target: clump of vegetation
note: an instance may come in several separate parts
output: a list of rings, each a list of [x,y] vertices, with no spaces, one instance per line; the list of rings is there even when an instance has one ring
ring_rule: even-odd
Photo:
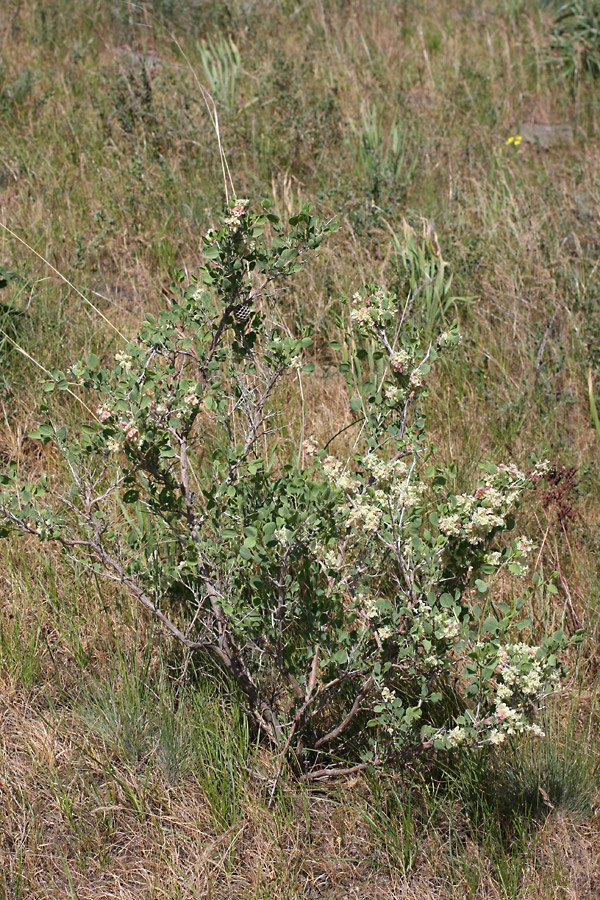
[[[493,0],[487,4],[239,0],[90,4],[73,0],[0,2],[2,23],[0,182],[0,470],[10,533],[0,543],[0,674],[3,753],[0,763],[0,894],[12,897],[309,898],[342,896],[448,900],[594,895],[598,874],[597,665],[600,636],[598,497],[598,117],[594,4]],[[558,141],[531,142],[540,125]]]
[[[597,78],[600,74],[600,4],[595,0],[568,0],[568,2],[558,5],[554,13],[554,20],[551,35],[553,48],[559,56],[564,74],[575,79],[587,74]]]
[[[85,420],[77,427],[44,423],[29,437],[54,442],[71,475],[66,492],[55,494],[47,480],[24,485],[15,465],[1,479],[2,534],[18,533],[53,542],[102,578],[120,582],[189,650],[211,656],[237,684],[255,724],[284,754],[293,746],[309,777],[315,777],[313,751],[342,751],[366,723],[372,737],[358,744],[359,766],[388,764],[426,750],[499,743],[515,733],[544,733],[531,720],[537,704],[556,687],[565,635],[557,630],[539,646],[522,641],[531,621],[519,615],[524,601],[495,603],[489,598],[491,583],[503,570],[519,577],[533,544],[525,537],[503,542],[522,497],[550,468],[545,462],[526,475],[513,465],[483,465],[484,476],[470,492],[456,494],[449,483],[449,469],[437,465],[422,410],[426,381],[437,359],[460,341],[454,326],[423,345],[423,335],[410,318],[411,304],[375,286],[353,295],[340,365],[352,396],[354,451],[338,459],[309,439],[301,442],[291,459],[284,446],[295,436],[301,441],[298,423],[288,420],[280,406],[283,381],[305,369],[302,352],[312,345],[311,336],[293,337],[280,317],[272,288],[295,273],[328,232],[306,208],[290,219],[288,231],[266,203],[262,214],[251,215],[247,200],[233,200],[221,226],[204,237],[205,266],[158,317],[148,313],[137,337],[116,353],[113,366],[104,366],[96,355],[55,374],[47,387],[83,393]],[[318,777],[336,774],[336,765],[318,769]]]

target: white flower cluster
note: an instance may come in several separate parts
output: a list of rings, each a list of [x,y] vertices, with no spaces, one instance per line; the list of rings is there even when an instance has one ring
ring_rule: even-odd
[[[381,289],[377,289],[373,294],[363,298],[359,291],[353,295],[350,315],[351,321],[356,324],[364,330],[382,321],[383,307],[384,309],[385,294]]]
[[[416,628],[413,627],[413,636],[418,639],[425,636],[426,632],[424,625],[428,624],[433,630],[439,640],[452,640],[460,634],[460,623],[453,611],[439,610],[434,610],[427,602],[421,601],[414,607],[413,614]],[[425,663],[428,667],[440,664],[441,660],[434,656],[426,657]]]
[[[339,552],[330,549],[321,552],[322,559],[325,565],[329,568],[335,569],[339,567],[340,563],[340,559]]]
[[[363,459],[363,465],[377,481],[382,482],[388,481],[394,470],[395,464],[387,462],[370,451]]]
[[[233,231],[237,230],[240,226],[243,217],[246,211],[249,201],[248,199],[241,199],[234,201],[230,211],[230,215],[224,219],[226,225]]]
[[[551,470],[552,466],[549,460],[545,459],[537,463],[532,473],[532,477],[536,480],[540,479],[547,475]]]
[[[439,521],[439,527],[442,532],[448,536],[456,536],[460,535],[462,528],[462,523],[458,514],[452,514],[452,515],[440,518]]]
[[[100,421],[103,422],[107,421],[113,414],[112,410],[106,406],[102,405],[97,408],[96,413]]]
[[[516,542],[516,548],[518,552],[524,556],[528,556],[533,550],[536,546],[533,541],[529,539],[525,536],[520,536]]]
[[[461,726],[457,726],[449,731],[446,736],[451,747],[455,747],[465,742],[467,738],[467,733],[465,729]]]
[[[384,703],[389,705],[393,703],[396,699],[396,692],[386,686],[384,686],[381,691],[381,697]]]
[[[506,525],[506,517],[520,498],[525,482],[525,476],[514,466],[501,465],[492,477],[472,495],[463,494],[456,497],[455,511],[439,519],[439,529],[448,536],[461,536],[474,545],[480,544],[494,528]],[[523,547],[528,546],[524,541]]]
[[[164,402],[154,404],[150,407],[150,411],[156,419],[159,419],[166,415],[169,411],[169,406]]]
[[[343,470],[343,465],[341,461],[332,456],[327,456],[323,461],[323,469],[326,479],[333,484],[337,484],[339,478]]]
[[[485,555],[484,560],[488,565],[496,566],[500,565],[502,554],[500,551],[490,551]]]
[[[443,660],[439,658],[432,654],[428,656],[424,659],[424,663],[425,667],[429,669],[434,668],[438,668],[443,664]]]
[[[393,370],[399,374],[405,373],[409,369],[412,364],[412,359],[409,353],[404,348],[393,352],[390,357],[390,365]]]
[[[559,678],[556,670],[549,672],[543,660],[538,658],[539,647],[528,645],[522,642],[518,642],[500,647],[496,669],[497,675],[503,680],[498,683],[497,695],[502,700],[510,698],[514,692],[520,692],[531,697],[539,696],[544,690],[548,682],[553,683]]]
[[[369,619],[374,619],[380,617],[380,612],[377,606],[375,599],[370,595],[365,595],[362,599],[361,603],[362,609],[365,615]]]
[[[349,526],[356,525],[361,525],[364,531],[370,533],[374,533],[378,529],[381,517],[381,510],[375,505],[363,502],[360,502],[350,510],[347,521]]]
[[[132,367],[133,361],[131,355],[124,351],[118,351],[115,355],[115,361],[123,368],[125,372],[130,372]]]
[[[420,504],[426,487],[422,482],[415,482],[407,483],[403,481],[397,482],[392,485],[391,491],[394,501],[399,505],[405,508],[412,508]]]
[[[122,420],[119,422],[119,426],[122,430],[124,432],[125,440],[129,441],[133,441],[139,437],[139,432],[137,427],[135,424],[131,423],[126,420]]]
[[[496,701],[496,706],[494,715],[495,725],[488,733],[488,739],[491,744],[500,744],[509,736],[516,734],[529,733],[535,736],[543,737],[544,733],[540,726],[534,723],[529,723],[523,711],[512,708],[502,701]]]
[[[273,533],[278,542],[283,546],[288,546],[289,542],[286,526],[282,526],[282,527],[278,529]]]
[[[457,636],[460,632],[460,624],[456,617],[444,615],[440,613],[433,616],[433,622],[436,632],[441,633],[441,637],[444,639],[451,639]]]
[[[182,407],[183,413],[189,415],[196,411],[200,403],[200,398],[196,389],[190,389],[183,398]]]
[[[334,457],[328,456],[323,461],[323,472],[328,482],[340,489],[349,492],[357,491],[360,486],[358,482],[344,467],[343,463]],[[306,452],[310,455],[315,455],[311,449],[311,442],[304,442],[308,445],[308,449],[305,445]]]
[[[493,708],[490,714],[479,720],[472,719],[472,727],[475,731],[477,743],[501,744],[511,735],[526,733],[543,738],[544,733],[540,726],[529,721],[528,713],[534,701],[539,699],[556,685],[560,677],[555,667],[547,663],[538,646],[531,646],[522,642],[508,643],[499,647],[481,641],[474,644],[473,651],[485,654],[479,664],[490,664],[495,656],[495,677],[489,684],[492,694]],[[459,734],[456,730],[446,735],[454,747],[452,735]],[[494,679],[497,685],[494,693]]]
[[[439,347],[443,349],[458,344],[461,340],[461,336],[455,332],[449,331],[447,330],[438,335],[437,339],[437,343]]]
[[[315,441],[313,437],[311,437],[303,441],[302,447],[307,456],[311,457],[315,457],[318,453],[319,448]]]
[[[387,402],[391,404],[400,403],[404,402],[407,393],[401,388],[388,382],[383,385],[383,393]]]
[[[377,481],[381,483],[388,483],[397,477],[406,474],[408,467],[406,461],[399,459],[395,459],[388,461],[383,460],[373,452],[368,452],[363,460],[363,466],[373,477]]]

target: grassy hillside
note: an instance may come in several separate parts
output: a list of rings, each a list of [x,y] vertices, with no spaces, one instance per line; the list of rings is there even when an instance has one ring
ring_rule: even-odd
[[[589,397],[600,407],[600,221],[600,7],[571,0],[569,16],[535,0],[477,2],[389,0],[152,0],[133,5],[120,0],[0,0],[0,405],[0,458],[27,475],[65,476],[52,452],[27,436],[44,418],[43,369],[64,368],[91,351],[105,359],[118,349],[107,319],[131,336],[144,316],[165,306],[176,269],[194,274],[202,259],[202,236],[215,222],[225,200],[218,144],[201,84],[216,102],[220,139],[238,198],[270,198],[283,216],[310,201],[323,219],[336,218],[340,228],[279,298],[291,331],[313,327],[315,369],[288,405],[305,413],[305,430],[323,445],[348,422],[346,390],[329,343],[338,337],[341,301],[367,282],[380,282],[401,293],[411,289],[411,260],[419,249],[453,277],[444,305],[416,305],[425,327],[458,318],[463,339],[454,361],[438,371],[427,402],[427,420],[442,458],[455,465],[458,485],[471,483],[481,458],[527,466],[533,457],[550,459],[554,473],[520,514],[519,528],[537,545],[523,590],[535,634],[585,628],[585,642],[569,653],[567,685],[542,714],[546,739],[516,741],[496,749],[410,762],[392,773],[363,772],[331,783],[303,784],[286,767],[277,781],[280,758],[256,740],[231,686],[192,659],[186,663],[133,600],[68,562],[47,546],[12,537],[0,543],[0,898],[326,900],[349,898],[565,898],[595,898],[600,894],[597,668],[600,649],[600,432]],[[61,417],[75,420],[80,411],[63,395]],[[551,588],[529,588],[533,572],[552,579]]]

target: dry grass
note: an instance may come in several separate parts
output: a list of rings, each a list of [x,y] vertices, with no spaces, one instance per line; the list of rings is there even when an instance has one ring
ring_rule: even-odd
[[[423,837],[411,870],[405,874],[384,858],[358,809],[366,790],[356,783],[338,787],[332,795],[285,794],[276,810],[266,810],[263,796],[253,787],[247,798],[243,819],[230,829],[216,829],[201,788],[193,778],[171,788],[150,772],[141,774],[105,757],[102,748],[82,735],[75,722],[9,696],[3,699],[1,711],[3,761],[0,776],[2,803],[2,838],[0,854],[6,896],[55,898],[72,896],[86,900],[178,897],[235,899],[252,897],[295,898],[423,900],[469,897],[485,900],[503,900],[505,896],[573,898],[580,900],[596,898],[600,881],[598,832],[595,824],[560,812],[552,813],[527,843],[522,861],[513,876],[518,893],[508,895],[487,847],[460,832],[466,827],[457,814],[446,833],[440,820]]]

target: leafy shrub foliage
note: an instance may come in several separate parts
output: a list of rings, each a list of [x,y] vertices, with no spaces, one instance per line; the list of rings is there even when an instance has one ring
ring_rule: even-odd
[[[205,266],[190,285],[180,284],[177,298],[157,318],[148,314],[135,341],[126,342],[110,365],[92,355],[66,372],[57,371],[47,389],[82,391],[89,415],[77,430],[43,424],[32,437],[54,444],[65,461],[70,484],[62,494],[50,479],[24,485],[15,466],[3,473],[0,503],[4,534],[14,531],[55,542],[101,577],[117,581],[151,611],[187,649],[211,657],[237,682],[255,726],[285,753],[292,749],[313,778],[340,771],[333,758],[359,754],[358,766],[386,764],[420,751],[500,742],[516,732],[540,732],[532,719],[538,702],[557,686],[563,634],[555,633],[539,647],[528,644],[529,622],[520,615],[522,604],[493,603],[491,587],[499,570],[520,578],[531,544],[523,538],[509,540],[514,511],[545,466],[524,474],[513,465],[482,465],[480,480],[469,493],[456,494],[450,470],[439,464],[427,435],[423,406],[427,377],[441,355],[450,354],[460,338],[455,326],[426,343],[399,297],[370,285],[347,302],[345,335],[334,346],[347,381],[354,421],[343,438],[348,449],[338,456],[299,436],[297,453],[288,450],[297,425],[285,418],[286,382],[310,370],[303,357],[311,335],[291,333],[277,313],[276,287],[299,269],[332,227],[320,224],[307,207],[285,227],[266,203],[259,215],[250,214],[246,200],[233,201],[220,227],[204,237]]]

